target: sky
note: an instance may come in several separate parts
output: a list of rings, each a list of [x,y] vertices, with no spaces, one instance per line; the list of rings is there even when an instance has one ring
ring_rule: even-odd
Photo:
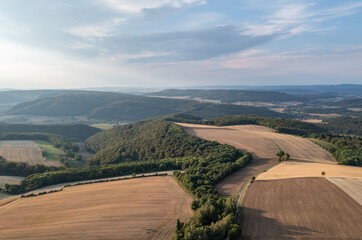
[[[208,0],[13,0],[0,0],[0,89],[7,88],[28,89],[116,87],[169,87],[227,85],[248,85],[252,86],[267,85],[336,84],[362,84],[362,1],[350,0]]]

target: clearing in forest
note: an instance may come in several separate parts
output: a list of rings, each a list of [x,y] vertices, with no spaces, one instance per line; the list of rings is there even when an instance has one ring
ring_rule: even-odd
[[[39,196],[19,199],[0,207],[0,239],[101,239],[170,239],[174,231],[176,220],[187,221],[193,213],[190,206],[193,199],[178,184],[171,176],[158,176],[91,184],[65,188],[63,191]]]
[[[4,157],[6,160],[16,162],[23,162],[27,163],[31,165],[42,164],[48,166],[61,166],[61,163],[58,161],[47,160],[43,158],[41,152],[41,148],[34,141],[28,140],[11,140],[7,141],[0,141],[0,156]]]

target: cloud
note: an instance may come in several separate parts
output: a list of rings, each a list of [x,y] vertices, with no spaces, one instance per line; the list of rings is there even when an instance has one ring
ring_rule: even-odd
[[[135,14],[140,13],[144,10],[147,9],[154,9],[166,7],[171,8],[180,8],[189,5],[199,5],[206,4],[206,0],[97,0],[100,2],[111,8],[119,11],[131,13]]]
[[[137,58],[137,61],[158,61],[162,62],[177,61],[189,61],[200,60],[217,57],[223,55],[237,52],[257,46],[273,40],[277,35],[251,37],[241,34],[237,27],[230,25],[225,25],[212,28],[208,28],[176,32],[160,33],[144,35],[104,38],[101,44],[104,47],[108,47],[109,52],[120,54],[138,54],[144,52],[168,53],[166,55],[145,57]]]
[[[219,59],[220,66],[230,69],[251,71],[263,73],[263,74],[273,76],[281,75],[296,76],[302,76],[306,74],[317,76],[318,75],[328,76],[353,77],[355,78],[361,76],[362,70],[360,67],[362,63],[362,50],[361,46],[357,45],[356,46],[342,47],[335,51],[334,49],[312,48],[302,49],[295,51],[286,51],[277,53],[263,50],[255,50],[233,55],[228,58]]]
[[[70,34],[84,38],[101,37],[109,37],[114,35],[114,31],[116,27],[120,25],[122,23],[124,23],[128,20],[124,18],[113,18],[106,21],[92,25],[85,25],[71,28],[66,30],[66,32],[70,33]]]
[[[362,2],[344,4],[336,7],[320,9],[322,8],[316,8],[316,4],[312,2],[284,1],[274,1],[274,6],[269,4],[262,5],[260,4],[252,4],[251,7],[263,10],[264,8],[272,9],[272,13],[266,16],[266,21],[262,19],[262,23],[245,23],[243,29],[243,34],[254,36],[259,36],[269,34],[274,34],[279,33],[285,37],[300,34],[306,32],[320,32],[334,30],[336,26],[328,27],[321,27],[321,24],[329,20],[338,18],[354,14],[362,7]]]

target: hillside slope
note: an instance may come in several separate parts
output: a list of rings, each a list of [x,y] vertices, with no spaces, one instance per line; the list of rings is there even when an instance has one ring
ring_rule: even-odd
[[[233,147],[218,144],[218,143],[200,139],[190,136],[182,130],[182,128],[173,123],[160,119],[156,120],[144,121],[113,128],[109,130],[101,132],[87,139],[86,144],[87,148],[96,153],[88,160],[89,165],[103,165],[115,163],[135,161],[145,161],[169,158],[189,156],[202,156],[206,157],[211,155],[216,151],[229,148],[234,149]]]

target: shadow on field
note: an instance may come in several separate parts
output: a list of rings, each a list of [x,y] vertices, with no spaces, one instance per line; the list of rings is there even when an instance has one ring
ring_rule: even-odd
[[[240,220],[242,233],[239,239],[246,240],[259,240],[265,239],[269,240],[274,239],[284,239],[288,240],[297,239],[308,239],[312,234],[317,232],[306,227],[295,226],[282,224],[275,219],[263,216],[264,211],[250,208],[242,207],[241,212]]]
[[[244,167],[229,175],[218,183],[217,183],[215,187],[219,194],[223,196],[230,196],[239,195],[240,192],[244,184],[248,181],[251,176],[255,175],[277,163],[277,158],[273,157],[271,158],[258,158],[254,159]]]

